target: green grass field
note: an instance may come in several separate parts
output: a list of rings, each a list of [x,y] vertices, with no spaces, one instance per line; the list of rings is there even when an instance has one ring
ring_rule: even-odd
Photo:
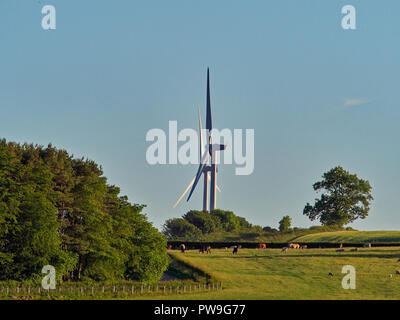
[[[327,232],[311,234],[299,237],[292,241],[309,243],[316,242],[356,243],[365,242],[400,242],[400,231],[337,231],[333,232]]]
[[[188,251],[184,254],[176,251],[170,254],[185,261],[223,281],[224,290],[216,292],[196,294],[188,294],[184,296],[174,295],[163,297],[155,296],[150,298],[175,299],[291,299],[295,300],[308,299],[400,299],[400,275],[396,275],[396,270],[400,268],[400,262],[396,262],[400,256],[400,248],[373,248],[369,249],[361,249],[357,252],[337,252],[333,249],[325,249],[289,250],[287,254],[283,254],[277,249],[258,250],[254,249],[244,249],[239,251],[239,255],[233,256],[231,250],[213,250],[211,255],[200,254],[196,251]],[[341,283],[344,276],[341,272],[343,265],[353,265],[356,270],[356,290],[343,290]],[[328,276],[329,272],[333,272],[333,276]],[[389,278],[390,273],[393,277]]]

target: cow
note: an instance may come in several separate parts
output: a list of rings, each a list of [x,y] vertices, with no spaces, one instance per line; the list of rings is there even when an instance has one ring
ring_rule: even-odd
[[[281,253],[287,253],[287,249],[289,249],[287,247],[283,247]]]
[[[302,249],[307,249],[307,245],[303,245],[299,248]]]
[[[257,245],[257,249],[266,249],[266,244],[261,244],[261,243]]]
[[[184,253],[185,253],[185,248],[186,250],[185,244],[181,244],[180,247],[181,252]]]
[[[298,249],[300,248],[300,245],[295,243],[290,243],[289,246],[289,248]]]
[[[362,246],[365,248],[371,248],[372,247],[371,243],[366,243]]]
[[[171,250],[172,249],[172,245],[170,245],[172,244],[168,245],[167,250]]]
[[[238,252],[239,246],[234,246],[233,249],[233,254],[238,254]]]
[[[358,250],[358,248],[354,248],[349,251],[353,252],[357,252]]]

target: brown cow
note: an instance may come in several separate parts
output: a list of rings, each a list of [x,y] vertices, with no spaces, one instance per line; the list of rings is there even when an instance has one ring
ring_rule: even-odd
[[[300,248],[300,245],[295,243],[290,243],[289,246],[289,248],[298,249]]]
[[[168,245],[167,250],[171,250],[172,249],[172,245]]]
[[[261,243],[257,245],[257,248],[260,249],[266,249],[266,244],[261,244]]]

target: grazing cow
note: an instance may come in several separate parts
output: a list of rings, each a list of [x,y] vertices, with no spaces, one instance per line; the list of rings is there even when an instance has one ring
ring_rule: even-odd
[[[205,247],[207,254],[211,254],[211,247],[209,244],[207,247],[206,245],[206,249]]]
[[[281,253],[287,253],[287,249],[289,249],[287,247],[283,247]]]
[[[296,243],[290,243],[289,246],[289,248],[298,249],[300,248],[300,245]]]
[[[233,249],[233,254],[238,254],[238,251],[239,247],[238,246],[234,246]]]
[[[371,243],[366,243],[362,246],[365,248],[371,248],[372,247]]]
[[[258,244],[257,247],[259,249],[266,249],[267,245],[266,247],[266,244]]]
[[[343,252],[346,250],[342,248],[341,249],[337,249],[336,252]]]
[[[181,244],[180,247],[181,252],[184,253],[186,248],[184,244]]]

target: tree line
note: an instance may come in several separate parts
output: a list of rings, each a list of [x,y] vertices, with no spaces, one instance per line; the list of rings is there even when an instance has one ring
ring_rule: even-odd
[[[311,221],[319,220],[323,228],[312,227],[309,229],[291,227],[292,222],[290,216],[286,215],[279,222],[279,230],[268,226],[264,227],[251,225],[245,218],[237,216],[232,211],[215,210],[211,213],[199,211],[190,211],[180,218],[170,219],[165,222],[163,232],[168,239],[187,239],[196,240],[206,235],[216,232],[233,232],[237,231],[248,232],[252,232],[256,235],[268,235],[273,236],[279,233],[298,232],[303,232],[307,231],[314,232],[318,230],[324,231],[341,230],[346,225],[353,222],[358,219],[365,219],[368,215],[370,208],[370,204],[373,199],[371,192],[372,188],[369,181],[358,178],[357,174],[353,174],[338,166],[323,174],[323,179],[313,184],[313,189],[321,194],[319,199],[315,199],[314,205],[307,203],[303,210],[303,214],[307,216]],[[350,226],[347,230],[353,230]]]
[[[53,265],[56,269],[58,278],[64,280],[77,280],[92,279],[98,281],[124,279],[145,281],[158,280],[168,266],[165,237],[150,223],[142,212],[144,205],[131,204],[126,196],[120,196],[120,189],[116,186],[108,184],[101,167],[92,160],[82,158],[76,159],[64,150],[59,150],[51,145],[45,147],[29,144],[18,144],[2,139],[0,143],[0,280],[23,280],[41,277],[41,270],[44,265]]]

